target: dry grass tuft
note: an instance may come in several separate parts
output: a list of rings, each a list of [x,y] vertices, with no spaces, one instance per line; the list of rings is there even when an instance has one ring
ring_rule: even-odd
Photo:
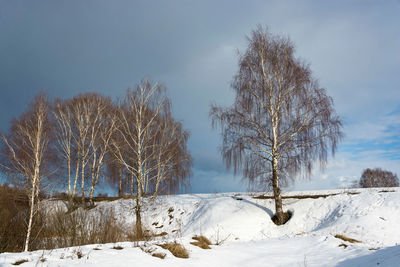
[[[19,260],[12,264],[13,265],[18,265],[22,264],[26,262],[28,262],[28,260],[26,259],[23,259]]]
[[[113,249],[118,250],[120,250],[125,249],[121,246],[114,246]]]
[[[361,194],[359,193],[361,192],[351,191],[350,192],[338,193],[325,194],[311,195],[299,195],[285,196],[281,196],[283,200],[284,199],[306,199],[310,198],[313,199],[322,198],[326,198],[330,196],[334,196],[342,194],[353,195]],[[274,196],[258,195],[260,196],[253,196],[254,199],[274,199]]]
[[[377,193],[384,193],[393,192],[397,192],[394,190],[389,190],[383,189],[385,190],[381,190]]]
[[[212,244],[209,240],[209,239],[202,235],[198,236],[195,236],[191,238],[197,241],[193,242],[190,242],[190,244],[197,246],[203,249],[211,249],[210,245]]]
[[[159,259],[164,259],[166,256],[166,254],[164,253],[152,253],[151,255],[154,257],[161,258]]]
[[[340,234],[336,234],[334,237],[342,240],[345,241],[352,243],[361,243],[361,241],[351,238],[345,236]]]
[[[159,245],[161,247],[170,251],[175,257],[182,258],[189,258],[189,254],[185,247],[178,243],[168,243]]]
[[[81,250],[77,250],[79,251],[76,251],[77,258],[79,259],[83,257],[83,254]]]
[[[343,243],[342,243],[338,245],[340,246],[338,247],[342,247],[347,248],[349,246]]]
[[[162,232],[158,234],[155,234],[156,237],[160,237],[168,235],[168,233],[166,232]]]

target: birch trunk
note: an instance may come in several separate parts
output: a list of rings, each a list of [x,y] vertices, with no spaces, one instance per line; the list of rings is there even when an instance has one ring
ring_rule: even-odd
[[[136,202],[136,237],[140,239],[141,238],[143,237],[142,223],[141,218],[141,198],[142,196],[141,187],[138,183],[137,189]]]
[[[83,207],[85,207],[85,194],[84,190],[85,182],[85,168],[84,159],[82,159],[81,168],[81,202]]]
[[[33,222],[33,219],[35,210],[35,206],[36,186],[33,186],[32,184],[31,195],[29,200],[30,208],[29,219],[28,224],[27,233],[25,241],[24,251],[26,252],[29,251],[29,245],[31,234]],[[36,183],[36,174],[34,178],[35,179],[31,182],[33,183]]]
[[[272,164],[272,181],[273,191],[274,195],[276,216],[278,223],[278,225],[284,224],[284,215],[282,206],[282,202],[281,191],[279,186],[278,167],[278,163],[276,158],[274,158]]]

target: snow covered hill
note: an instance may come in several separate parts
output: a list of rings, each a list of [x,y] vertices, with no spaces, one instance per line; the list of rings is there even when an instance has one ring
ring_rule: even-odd
[[[154,233],[163,235],[156,240],[145,242],[126,242],[115,244],[98,244],[45,251],[37,251],[25,253],[0,253],[0,266],[9,266],[21,260],[27,260],[21,266],[230,266],[400,266],[400,188],[377,188],[370,189],[290,192],[285,194],[284,207],[294,214],[288,223],[278,227],[270,220],[274,210],[273,200],[261,194],[241,193],[206,194],[162,196],[153,201],[146,200],[142,216],[144,225]],[[103,201],[90,211],[95,216],[103,208],[113,208],[119,220],[128,228],[134,224],[134,200],[124,199],[111,202]],[[181,243],[189,250],[189,259],[177,258],[157,245],[167,241]],[[190,244],[194,235],[203,235],[211,240],[214,245],[207,251]],[[158,251],[166,254],[165,260],[153,257],[145,251]],[[48,208],[63,204],[50,202]],[[356,239],[354,243],[339,237]]]

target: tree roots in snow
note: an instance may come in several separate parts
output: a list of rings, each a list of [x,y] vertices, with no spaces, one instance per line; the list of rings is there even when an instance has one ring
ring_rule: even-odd
[[[279,223],[279,222],[278,218],[276,214],[271,218],[273,222],[277,225],[282,225],[289,221],[290,220],[292,216],[292,212],[290,211],[288,211],[283,213],[283,223]]]

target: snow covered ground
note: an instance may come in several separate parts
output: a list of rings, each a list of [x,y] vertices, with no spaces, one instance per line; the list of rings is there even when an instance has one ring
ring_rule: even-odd
[[[255,199],[251,193],[200,194],[192,195],[162,196],[153,201],[147,200],[142,216],[145,225],[155,233],[168,233],[157,240],[145,242],[126,242],[114,244],[97,244],[85,246],[23,253],[0,253],[0,266],[10,266],[20,260],[28,260],[20,266],[204,266],[369,266],[400,266],[400,192],[399,188],[377,188],[369,189],[290,192],[285,196],[309,195],[334,195],[316,198],[284,198],[284,209],[292,210],[293,216],[289,222],[281,226],[277,226],[270,220],[274,210],[274,203],[272,199]],[[128,227],[132,227],[135,219],[134,214],[135,201],[131,200],[119,200],[111,202],[100,202],[96,208],[91,210],[94,215],[102,208],[113,208],[118,218]],[[176,258],[168,251],[156,245],[165,241],[181,243],[189,250],[189,259]],[[192,236],[201,234],[213,241],[212,249],[204,250],[190,244]],[[146,250],[167,253],[166,259],[153,258]],[[359,240],[359,243],[351,243],[335,237],[337,234]]]

